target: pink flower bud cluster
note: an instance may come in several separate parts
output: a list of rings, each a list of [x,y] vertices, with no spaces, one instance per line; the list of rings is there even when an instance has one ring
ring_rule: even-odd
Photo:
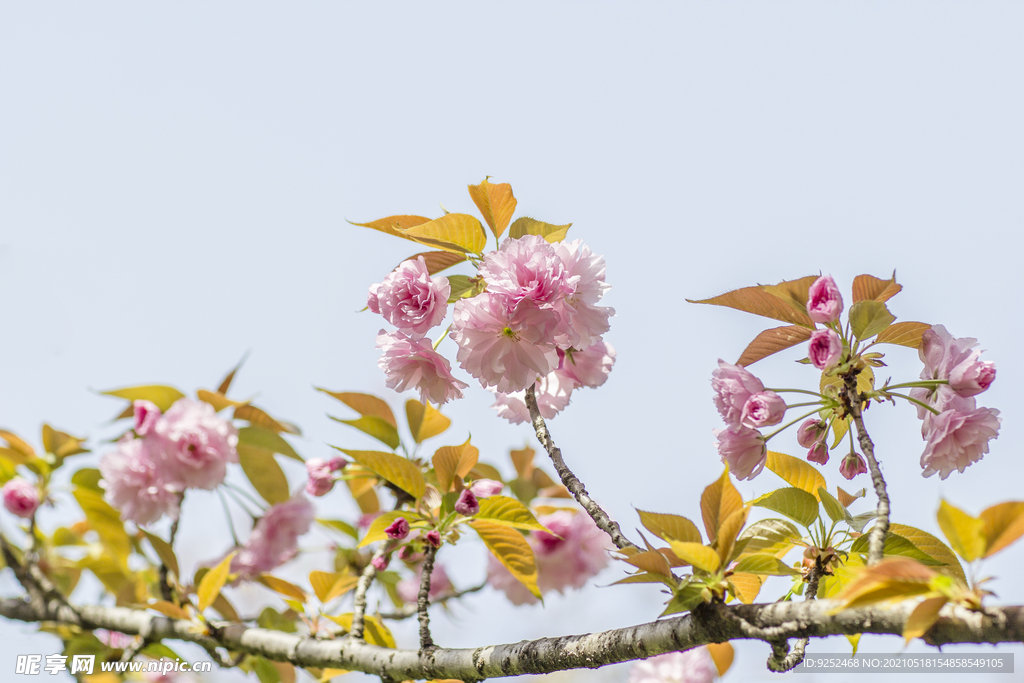
[[[829,458],[827,443],[828,425],[822,420],[811,418],[800,425],[797,434],[797,442],[803,447],[809,449],[807,457],[808,461],[823,465],[827,463]]]
[[[821,276],[809,287],[806,308],[809,317],[816,323],[829,324],[837,322],[843,309],[843,301],[837,286],[831,276]],[[827,328],[814,330],[809,341],[808,356],[813,365],[820,370],[827,370],[836,365],[841,358],[843,349],[841,338],[834,330]]]
[[[585,512],[574,512],[562,510],[537,518],[541,523],[555,535],[536,531],[526,537],[535,554],[538,576],[537,585],[542,594],[552,591],[562,592],[583,587],[588,579],[601,571],[609,562],[608,551],[612,549],[608,538]],[[539,602],[535,596],[512,575],[492,554],[488,556],[487,582],[494,588],[503,591],[513,605],[532,604]]]
[[[720,359],[719,366],[712,374],[712,386],[715,392],[714,402],[727,427],[721,430],[714,430],[720,455],[731,471],[739,479],[753,479],[763,468],[768,455],[764,439],[758,429],[781,423],[787,407],[783,399],[774,392],[765,389],[761,381],[742,366],[729,364]]]
[[[3,503],[6,510],[16,516],[29,520],[35,513],[41,502],[39,488],[23,478],[15,477],[4,484],[2,490]]]
[[[239,574],[242,579],[252,579],[262,573],[269,572],[293,558],[298,553],[298,538],[309,531],[315,518],[315,508],[311,501],[300,494],[284,502],[274,505],[257,521],[245,544],[241,547],[231,563],[231,572]]]
[[[211,405],[185,398],[177,400],[163,415],[155,405],[147,401],[134,401],[135,435],[128,434],[119,441],[117,450],[104,454],[99,464],[107,502],[121,513],[121,518],[142,525],[153,523],[165,515],[176,519],[181,495],[187,488],[214,489],[225,479],[227,462],[238,462],[237,445],[237,430],[227,421],[219,417]]]
[[[343,470],[347,463],[344,458],[334,457],[328,460],[313,458],[306,460],[306,465],[308,478],[306,487],[306,491],[310,496],[319,497],[326,495],[333,487],[337,479],[335,473]]]
[[[989,388],[995,378],[996,371],[993,363],[980,361],[976,338],[953,338],[943,326],[937,325],[924,332],[919,350],[920,359],[925,363],[920,378],[927,380],[945,380],[949,383],[933,388],[915,388],[910,393],[911,397],[926,404],[939,411],[937,415],[922,407],[918,406],[918,416],[923,420],[922,435],[926,443],[921,459],[924,477],[938,473],[943,480],[955,470],[961,473],[988,452],[989,441],[997,437],[1000,425],[999,410],[977,406],[975,396]]]

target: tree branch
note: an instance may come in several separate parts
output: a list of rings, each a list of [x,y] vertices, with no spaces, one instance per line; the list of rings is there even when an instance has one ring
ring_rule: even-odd
[[[886,537],[889,527],[890,503],[884,478],[874,454],[873,442],[868,434],[863,421],[862,412],[864,403],[856,387],[857,379],[856,373],[842,375],[845,386],[844,398],[855,424],[859,443],[866,458],[878,500],[876,521],[869,532],[868,541],[869,546],[868,565],[875,564],[881,561]]]
[[[868,607],[829,614],[839,604],[835,601],[784,602],[762,605],[703,605],[692,614],[595,634],[549,638],[469,649],[397,650],[371,645],[352,636],[327,640],[221,622],[214,625],[213,635],[196,628],[196,622],[173,619],[129,608],[94,606],[73,607],[53,599],[41,606],[21,599],[0,600],[0,616],[27,622],[55,622],[87,629],[106,628],[156,641],[170,639],[197,643],[209,651],[221,647],[231,651],[251,653],[298,666],[357,670],[395,680],[432,679],[459,679],[464,681],[583,668],[593,668],[740,638],[761,638],[747,633],[748,628],[773,636],[770,640],[864,633],[900,635],[915,603]],[[930,644],[1024,642],[1024,606],[989,608],[984,614],[949,605],[925,637]]]
[[[525,399],[537,438],[548,454],[562,482],[591,517],[600,529],[607,533],[617,548],[638,547],[623,535],[618,524],[590,497],[583,484],[567,466],[560,451],[555,445],[547,429],[545,421],[540,413],[535,394],[535,383],[526,390]]]
[[[367,592],[377,572],[374,562],[378,561],[388,553],[394,544],[390,541],[379,544],[372,557],[360,576],[355,590],[354,601],[352,627],[350,632],[353,638],[363,639],[366,604],[367,606]]]
[[[401,620],[409,618],[418,614],[418,604],[410,603],[403,608],[394,612],[378,613],[378,615],[381,619],[394,620]],[[477,592],[483,589],[488,585],[486,581],[473,587],[438,597],[436,600],[430,600],[430,604],[446,604],[448,601],[460,598],[466,595]]]
[[[430,602],[429,598],[432,573],[437,550],[434,546],[428,545],[425,551],[425,558],[421,570],[421,580],[417,603],[419,618],[420,652],[426,652],[436,647],[431,636],[429,624],[429,614],[428,610]]]

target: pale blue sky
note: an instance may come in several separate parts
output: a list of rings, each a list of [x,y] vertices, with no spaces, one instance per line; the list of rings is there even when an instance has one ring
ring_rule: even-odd
[[[521,213],[564,224],[607,258],[617,366],[605,388],[581,393],[551,427],[570,464],[627,530],[639,524],[631,505],[698,518],[699,491],[721,471],[710,430],[720,426],[707,381],[718,357],[734,361],[750,338],[770,322],[728,310],[688,305],[682,300],[819,272],[832,273],[845,293],[857,273],[896,274],[907,289],[890,303],[898,318],[944,324],[956,336],[976,336],[1000,369],[998,381],[980,403],[1002,410],[1003,433],[983,462],[945,481],[920,478],[918,424],[909,407],[876,407],[868,417],[894,496],[893,519],[932,530],[940,495],[972,511],[1022,494],[1021,378],[1019,285],[1024,175],[1024,8],[1015,3],[347,3],[0,3],[0,307],[7,323],[0,341],[0,425],[35,439],[44,420],[72,432],[103,438],[116,404],[89,391],[150,382],[168,382],[188,391],[210,386],[248,350],[237,390],[305,428],[297,447],[307,458],[328,454],[327,444],[370,445],[324,416],[344,410],[311,387],[378,392],[398,407],[404,399],[384,390],[372,338],[382,322],[361,309],[366,290],[416,247],[345,223],[396,214],[473,210],[465,186],[487,176],[513,185]],[[464,646],[608,628],[650,620],[660,612],[659,595],[648,587],[591,588],[540,608],[514,608],[487,592],[435,619],[438,643]],[[471,431],[484,459],[501,464],[532,435],[493,416],[488,393],[476,388],[449,409],[455,439]],[[183,521],[181,554],[192,562],[218,555],[229,540],[214,498],[197,500]],[[51,653],[53,641],[22,624],[1,624],[0,667],[11,666],[15,652]],[[792,353],[753,366],[769,385],[814,386],[816,377]],[[987,563],[1001,601],[1024,603],[1024,588],[1009,581],[1024,558],[1021,545]],[[733,680],[767,680],[765,644],[740,644]],[[467,584],[483,574],[482,548],[459,544],[451,572]],[[913,351],[895,349],[888,358],[894,379],[914,378],[920,367]],[[898,651],[899,638],[865,638],[863,650]],[[767,474],[739,488],[748,498],[777,484]],[[351,509],[341,492],[321,501],[326,511]],[[813,645],[819,651],[843,651],[843,639]],[[614,567],[593,583],[604,585],[622,576]],[[398,630],[406,646],[413,642],[412,624]],[[605,680],[625,680],[621,667],[604,673]]]

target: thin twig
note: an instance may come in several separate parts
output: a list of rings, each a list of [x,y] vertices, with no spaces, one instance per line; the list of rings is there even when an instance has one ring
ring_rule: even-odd
[[[772,642],[773,651],[767,662],[767,668],[771,671],[778,673],[784,673],[790,671],[804,661],[805,651],[810,639],[806,637],[797,640],[791,651],[786,640]],[[810,570],[807,577],[807,585],[804,593],[805,601],[815,600],[818,589],[820,577],[824,571],[820,555],[815,560],[815,564]]]
[[[549,455],[562,482],[591,517],[600,529],[607,533],[617,548],[621,549],[638,547],[623,535],[618,524],[590,497],[581,481],[566,465],[559,448],[556,447],[547,429],[545,421],[540,413],[535,394],[535,383],[526,390],[525,401],[530,413],[536,436]]]
[[[483,589],[488,585],[485,581],[473,587],[438,597],[430,601],[430,605],[444,605],[451,601],[473,593],[478,592]],[[417,603],[409,603],[400,610],[384,613],[377,613],[381,619],[394,620],[396,621],[410,618],[418,614]]]
[[[868,564],[873,565],[881,561],[886,537],[889,527],[890,503],[885,482],[878,463],[875,457],[873,443],[865,427],[862,415],[863,401],[857,389],[857,375],[853,373],[843,375],[845,387],[844,397],[848,409],[855,423],[858,440],[866,458],[878,500],[876,521],[869,532],[868,539],[869,550],[868,555]]]
[[[429,614],[428,610],[430,602],[429,598],[431,582],[431,576],[434,566],[437,548],[429,544],[425,551],[425,558],[421,568],[421,578],[417,604],[417,610],[419,617],[420,651],[426,652],[436,647],[432,639],[429,624]]]
[[[374,563],[392,551],[394,545],[393,541],[388,541],[379,545],[360,577],[357,584],[354,596],[353,618],[350,636],[362,640],[364,635],[365,615],[367,603],[367,592],[377,573]]]

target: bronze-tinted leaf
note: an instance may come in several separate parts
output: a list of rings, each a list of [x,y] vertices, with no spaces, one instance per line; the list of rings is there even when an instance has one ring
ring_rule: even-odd
[[[983,532],[986,542],[984,557],[988,557],[998,552],[1011,544],[1024,534],[1024,502],[1017,501],[998,504],[986,509],[980,514],[983,524]]]
[[[509,231],[509,237],[515,239],[520,238],[528,234],[543,236],[547,242],[552,243],[561,241],[565,239],[568,230],[573,224],[557,225],[547,223],[528,217],[519,217],[512,225]]]
[[[327,394],[340,401],[357,412],[362,416],[376,417],[386,420],[392,427],[397,427],[397,422],[392,411],[387,403],[382,399],[370,394],[350,392],[334,392],[317,387],[317,390]]]
[[[890,280],[883,280],[870,275],[859,275],[854,280],[852,289],[853,297],[853,302],[872,300],[884,302],[901,291],[902,286],[895,283],[895,272]]]
[[[801,313],[788,303],[758,286],[753,286],[734,290],[712,298],[701,300],[693,300],[687,299],[688,302],[723,306],[792,324],[803,326],[813,329],[814,324],[805,312]]]
[[[728,516],[742,507],[743,503],[742,497],[732,484],[727,469],[719,479],[705,489],[701,498],[701,506],[702,518],[709,541],[713,543],[717,538],[718,531],[721,524]]]
[[[444,415],[430,404],[424,404],[414,399],[409,399],[406,403],[406,414],[411,434],[416,443],[420,443],[447,430],[451,423],[450,419]]]
[[[391,235],[405,239],[412,239],[400,231],[429,222],[431,219],[425,217],[414,215],[395,215],[365,223],[356,223],[351,221],[347,221],[353,225],[370,228]]]
[[[481,184],[468,186],[469,192],[474,202],[480,211],[496,238],[500,238],[511,218],[518,202],[513,195],[511,185],[506,183],[491,184],[486,177]]]
[[[894,323],[879,333],[876,338],[876,342],[906,346],[912,348],[919,348],[921,343],[923,333],[932,327],[924,323],[910,321]]]
[[[748,366],[759,360],[808,340],[814,330],[807,327],[796,325],[792,325],[768,329],[762,332],[748,345],[736,363],[737,365]]]
[[[447,251],[429,251],[415,254],[404,260],[414,260],[422,256],[428,271],[432,276],[448,268],[463,262],[467,259],[464,254]]]
[[[400,235],[419,243],[452,252],[481,254],[486,245],[487,238],[483,227],[476,218],[467,214],[450,213],[428,222],[400,230]]]

